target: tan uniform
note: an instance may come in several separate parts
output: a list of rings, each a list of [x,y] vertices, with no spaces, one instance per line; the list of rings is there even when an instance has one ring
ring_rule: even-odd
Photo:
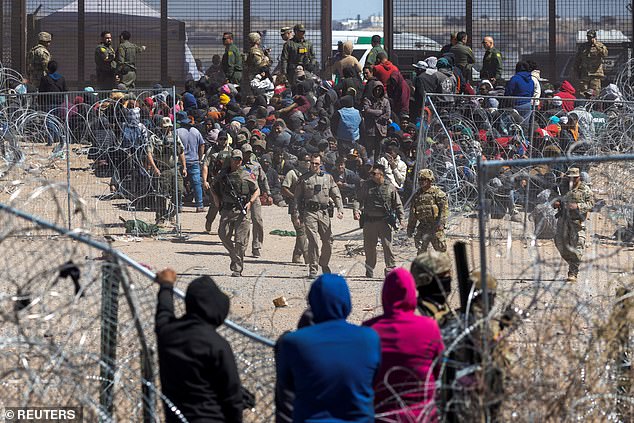
[[[366,268],[368,275],[372,273],[377,261],[377,240],[381,240],[384,256],[386,273],[396,266],[394,253],[392,247],[393,228],[388,223],[388,216],[394,212],[399,222],[404,220],[404,209],[400,198],[393,184],[386,179],[383,184],[377,185],[372,179],[363,183],[358,193],[354,206],[354,211],[362,210],[364,247]]]
[[[411,201],[410,212],[407,231],[409,236],[413,235],[416,231],[415,240],[419,255],[427,250],[430,241],[435,251],[446,252],[447,248],[444,230],[449,212],[447,196],[438,186],[433,185],[426,191],[418,190]]]
[[[295,200],[288,200],[289,206],[289,212],[294,229],[296,233],[296,238],[292,258],[292,262],[298,262],[303,256],[305,263],[308,263],[307,252],[307,240],[304,226],[300,221],[299,212]],[[297,170],[293,169],[287,173],[283,182],[282,183],[282,187],[286,187],[290,192],[294,193],[301,175]]]
[[[555,237],[555,244],[562,257],[569,265],[568,275],[577,276],[585,245],[586,235],[586,230],[585,223],[588,214],[592,209],[594,205],[593,194],[589,187],[581,181],[578,186],[572,189],[563,196],[558,215],[556,236]],[[571,210],[568,208],[571,203],[577,203],[577,209]]]
[[[301,176],[295,191],[295,198],[300,212],[301,220],[305,227],[308,246],[308,260],[310,276],[316,276],[319,265],[324,273],[331,273],[328,266],[332,251],[333,238],[331,228],[331,223],[328,210],[330,200],[334,201],[336,207],[339,211],[343,210],[342,198],[339,189],[331,175],[323,172],[317,173],[311,172]],[[321,255],[319,249],[318,238],[322,241]]]
[[[235,272],[242,272],[244,255],[250,234],[251,221],[248,213],[244,214],[237,203],[236,196],[242,199],[243,204],[248,203],[251,197],[257,190],[257,183],[250,173],[241,168],[233,172],[224,169],[214,180],[212,190],[220,199],[220,220],[218,234],[231,259],[230,269]]]
[[[603,43],[596,41],[594,45],[588,42],[580,46],[575,59],[575,68],[579,82],[579,92],[585,91],[589,88],[593,89],[598,93],[601,89],[601,80],[605,77],[603,63],[608,54],[608,49]]]
[[[249,50],[246,61],[245,66],[245,71],[247,82],[251,83],[250,82],[262,67],[269,67],[271,64],[271,60],[264,52],[260,46],[254,44]]]
[[[51,55],[48,49],[43,44],[38,44],[29,51],[28,62],[28,78],[32,85],[39,89],[41,78],[47,75],[47,66],[51,59]]]
[[[250,210],[253,227],[253,234],[252,245],[253,255],[258,255],[259,251],[262,247],[264,233],[262,213],[262,206],[259,200],[259,198],[252,206]],[[256,162],[248,162],[243,167],[257,183],[262,193],[270,194],[270,190],[267,177],[260,164]]]

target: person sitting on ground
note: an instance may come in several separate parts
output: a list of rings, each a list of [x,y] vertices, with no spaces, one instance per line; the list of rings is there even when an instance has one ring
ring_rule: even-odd
[[[181,422],[183,417],[188,421],[225,422],[242,422],[243,396],[238,372],[233,352],[228,342],[217,332],[217,328],[223,323],[229,313],[230,301],[227,295],[223,293],[209,276],[204,276],[194,279],[188,286],[185,301],[186,313],[177,319],[174,312],[173,288],[177,278],[176,271],[168,268],[157,273],[156,281],[160,284],[155,324],[160,370],[162,392],[167,400],[164,406],[166,422]]]

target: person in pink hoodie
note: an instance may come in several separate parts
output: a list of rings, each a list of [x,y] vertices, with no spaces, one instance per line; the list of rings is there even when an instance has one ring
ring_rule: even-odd
[[[383,314],[367,321],[362,324],[373,328],[379,335],[381,342],[381,364],[374,383],[375,393],[375,410],[377,414],[386,413],[392,421],[405,422],[415,421],[420,422],[436,422],[438,418],[434,400],[435,382],[439,372],[441,356],[444,350],[444,346],[438,325],[433,318],[415,315],[417,297],[414,279],[410,272],[403,268],[396,268],[386,276],[382,291]]]
[[[572,84],[568,81],[564,80],[561,85],[559,92],[554,95],[559,97],[563,100],[562,109],[566,112],[572,111],[575,107],[576,91]]]

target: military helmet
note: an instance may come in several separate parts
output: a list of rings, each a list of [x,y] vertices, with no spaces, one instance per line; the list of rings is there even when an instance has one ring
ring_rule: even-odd
[[[414,277],[417,287],[425,286],[431,283],[433,279],[433,276],[449,272],[452,270],[451,260],[447,254],[433,250],[419,255],[414,259],[411,265],[410,271]]]
[[[482,290],[482,279],[480,271],[473,271],[470,276],[476,290]],[[490,292],[495,292],[497,288],[497,279],[489,273],[487,272],[486,282],[487,288]]]
[[[586,35],[591,38],[595,38],[597,37],[597,33],[596,30],[588,30]]]
[[[42,42],[50,42],[52,38],[51,34],[47,32],[40,32],[38,35],[38,40]]]
[[[569,177],[580,177],[580,172],[579,168],[575,167],[570,167],[572,168],[569,168],[566,175]]]
[[[418,172],[418,179],[425,179],[429,180],[434,181],[435,178],[434,177],[433,171],[429,169],[423,169]]]

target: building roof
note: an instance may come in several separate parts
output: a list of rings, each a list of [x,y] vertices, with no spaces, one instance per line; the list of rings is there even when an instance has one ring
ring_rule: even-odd
[[[160,12],[145,3],[144,1],[136,0],[123,1],[117,0],[85,0],[85,9],[86,13],[116,14],[145,17],[160,18]],[[73,1],[73,2],[55,12],[56,13],[78,13],[78,1]]]

